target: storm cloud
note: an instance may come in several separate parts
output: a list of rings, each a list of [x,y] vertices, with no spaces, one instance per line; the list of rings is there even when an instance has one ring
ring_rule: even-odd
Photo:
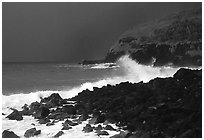
[[[104,57],[111,46],[123,32],[139,24],[179,11],[190,8],[201,7],[201,3],[139,3],[138,2],[132,3],[70,3],[71,2],[63,3],[21,3],[23,2],[15,3],[4,3],[2,5],[2,54],[3,62],[31,62],[54,61],[79,62],[82,59],[100,59]]]

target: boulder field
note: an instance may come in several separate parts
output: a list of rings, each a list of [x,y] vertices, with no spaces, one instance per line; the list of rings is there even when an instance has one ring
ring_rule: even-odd
[[[56,122],[63,121],[61,131],[55,133],[54,137],[59,137],[64,134],[65,131],[71,129],[80,124],[84,121],[88,120],[88,122],[81,131],[85,133],[95,132],[99,136],[109,135],[109,131],[116,131],[119,133],[110,137],[116,138],[153,138],[151,137],[160,138],[170,138],[174,137],[179,138],[202,138],[202,70],[193,70],[181,68],[175,73],[173,77],[163,78],[156,78],[146,83],[141,82],[135,83],[124,82],[113,86],[109,85],[98,88],[95,87],[93,91],[85,90],[79,93],[75,97],[68,99],[62,99],[58,93],[54,93],[48,97],[42,98],[40,102],[34,102],[29,105],[24,105],[21,111],[14,109],[12,113],[7,116],[8,119],[21,121],[25,115],[30,115],[37,119],[40,124],[44,124],[48,127],[55,124]],[[26,137],[31,137],[39,135],[44,130],[36,130],[36,128],[29,128],[24,135]],[[19,137],[13,131],[4,130],[2,136],[5,137]],[[113,123],[118,127],[111,127]]]

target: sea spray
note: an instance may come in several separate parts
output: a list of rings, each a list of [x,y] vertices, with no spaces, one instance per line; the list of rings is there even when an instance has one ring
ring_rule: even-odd
[[[70,98],[77,95],[80,92],[87,89],[92,91],[94,86],[95,87],[102,88],[100,87],[105,86],[108,84],[113,85],[121,83],[119,82],[124,82],[128,81],[133,83],[142,81],[144,82],[148,82],[148,81],[157,77],[170,77],[180,68],[174,68],[168,67],[162,66],[164,67],[155,67],[143,65],[136,63],[134,60],[130,59],[128,55],[125,55],[118,60],[116,64],[119,65],[119,66],[115,72],[112,77],[105,78],[100,80],[96,82],[88,82],[84,83],[81,85],[68,90],[56,91],[42,91],[32,92],[28,94],[15,94],[8,96],[3,96],[2,100],[2,104],[3,110],[7,108],[7,107],[12,108],[21,109],[21,107],[25,104],[29,104],[35,101],[40,101],[40,98],[43,98],[48,96],[52,94],[53,93],[59,93],[61,97],[66,98]]]

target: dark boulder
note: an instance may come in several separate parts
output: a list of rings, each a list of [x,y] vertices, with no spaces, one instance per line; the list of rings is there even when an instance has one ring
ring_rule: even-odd
[[[84,121],[86,121],[88,118],[88,114],[82,114],[79,118],[78,120],[79,122]]]
[[[52,137],[57,138],[64,134],[64,132],[62,131],[60,131],[55,135]]]
[[[41,103],[47,104],[45,105],[49,108],[51,108],[56,107],[62,105],[61,102],[63,100],[58,93],[54,93],[50,95],[50,96],[43,99],[41,99]]]
[[[96,132],[98,136],[103,135],[108,135],[110,134],[106,131],[97,130]]]
[[[84,131],[86,133],[92,132],[93,131],[93,127],[89,124],[86,124],[86,126],[82,128],[84,129],[81,131]]]
[[[26,131],[24,135],[26,138],[33,137],[40,134],[41,132],[41,130],[36,130],[36,128],[32,128],[30,129],[29,129]]]
[[[47,118],[42,118],[38,120],[40,124],[45,124],[51,121]]]
[[[11,120],[19,120],[17,121],[23,120],[22,114],[17,110],[15,109],[14,108],[13,112],[6,117],[7,118]]]
[[[31,115],[30,110],[27,104],[26,104],[21,108],[24,110],[21,111],[22,115]]]
[[[72,105],[66,105],[62,107],[62,112],[72,115],[71,114],[73,115],[76,114],[76,110],[74,106]]]
[[[2,134],[2,138],[21,138],[17,135],[12,131],[4,130]]]
[[[50,112],[50,110],[46,107],[42,107],[41,110],[41,118],[44,118],[48,116]]]
[[[115,129],[110,125],[106,125],[104,129],[107,130],[115,131],[117,129]]]
[[[40,111],[40,107],[43,105],[41,104],[40,103],[36,101],[36,102],[31,103],[29,106],[31,114],[33,114],[35,112],[39,112]]]
[[[67,125],[67,124],[71,126],[75,126],[79,124],[77,123],[75,123],[67,119],[63,124],[63,125]]]
[[[49,114],[48,118],[51,119],[59,120],[63,120],[69,117],[70,116],[66,113],[60,112],[54,112],[50,114]]]
[[[95,130],[102,130],[103,129],[101,125],[98,125],[98,126],[93,129]]]

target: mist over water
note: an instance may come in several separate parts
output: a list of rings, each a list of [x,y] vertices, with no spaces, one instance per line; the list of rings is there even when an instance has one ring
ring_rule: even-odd
[[[100,87],[105,86],[108,84],[113,85],[121,83],[119,82],[124,82],[128,81],[133,83],[140,82],[140,81],[147,82],[157,77],[170,77],[180,68],[162,67],[155,67],[142,65],[135,62],[134,60],[130,59],[128,55],[126,55],[122,57],[115,63],[120,66],[114,71],[112,72],[111,77],[105,78],[102,79],[96,82],[86,82],[82,84],[79,86],[74,87],[70,89],[65,90],[65,89],[54,91],[53,90],[47,91],[42,91],[32,92],[28,94],[15,94],[8,96],[4,95],[2,100],[3,108],[4,110],[8,107],[19,109],[25,104],[29,104],[35,101],[40,101],[40,97],[45,97],[50,95],[53,93],[59,93],[61,97],[66,98],[70,98],[77,95],[80,92],[87,89],[89,90],[93,90],[93,86],[94,87],[102,88]]]

